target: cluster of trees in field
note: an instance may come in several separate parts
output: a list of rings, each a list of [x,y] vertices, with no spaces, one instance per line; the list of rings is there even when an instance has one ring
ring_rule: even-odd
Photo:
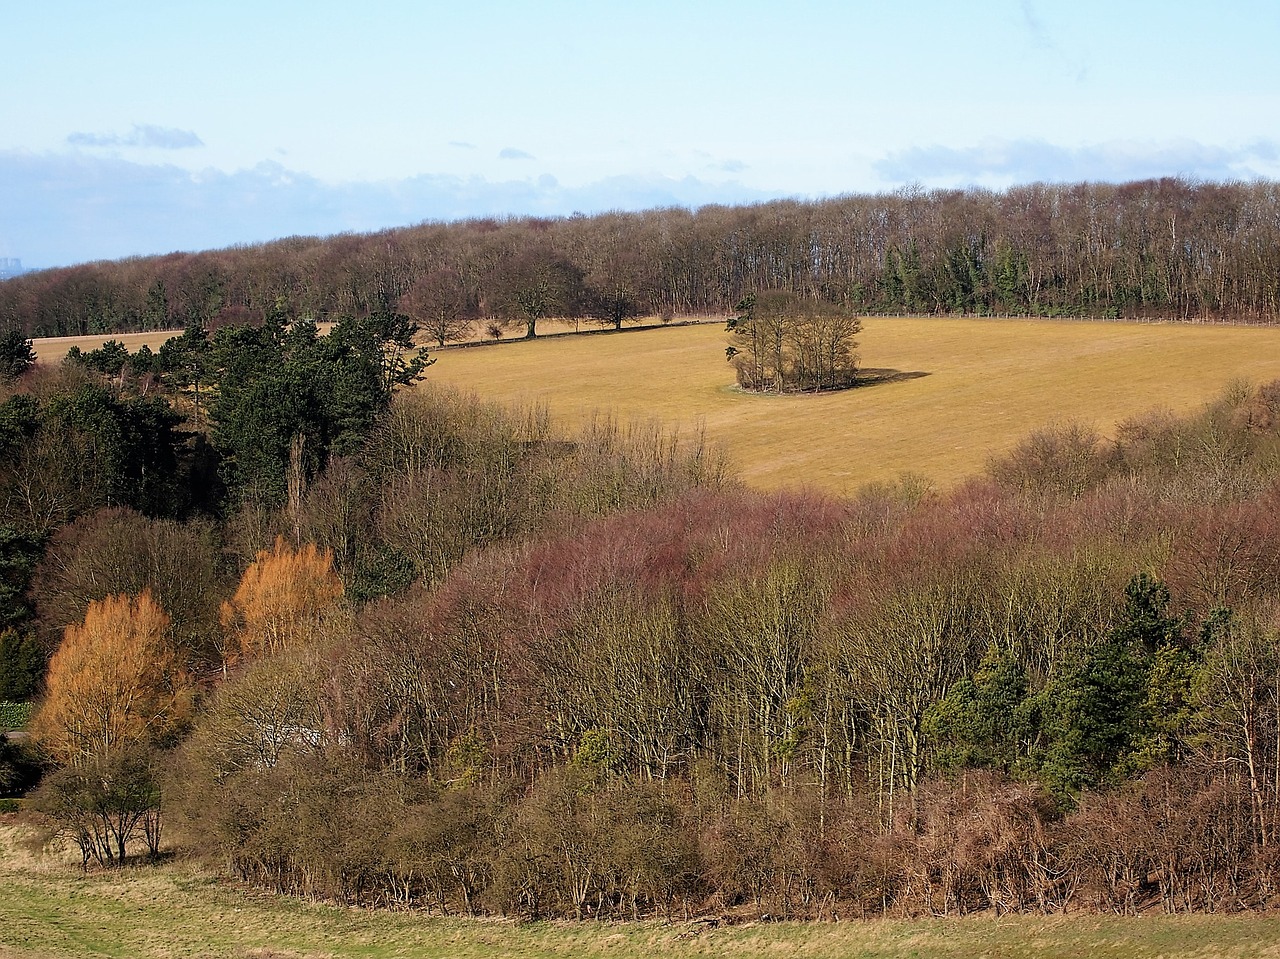
[[[519,325],[531,334],[546,316],[589,317],[613,327],[641,315],[729,314],[749,292],[781,290],[860,312],[1188,318],[1201,317],[1273,321],[1280,310],[1280,193],[1275,183],[1206,183],[1164,179],[1122,184],[1028,185],[1001,192],[904,190],[893,194],[688,210],[673,209],[552,219],[479,220],[328,238],[291,238],[259,246],[127,260],[35,272],[0,283],[0,328],[46,336],[261,322],[282,312],[291,320],[406,313],[440,346],[481,326]]]
[[[1074,426],[1037,433],[962,488],[944,495],[911,478],[845,499],[742,490],[701,440],[599,418],[570,440],[552,431],[545,410],[509,411],[427,387],[395,391],[422,369],[380,314],[319,337],[312,323],[190,333],[153,357],[108,347],[8,381],[0,405],[0,664],[0,699],[38,699],[31,725],[46,773],[32,800],[91,862],[114,863],[169,836],[245,880],[287,892],[357,902],[533,916],[616,917],[735,909],[799,916],[1022,910],[1232,910],[1273,902],[1280,837],[1280,384],[1234,388],[1195,418],[1150,414],[1124,424],[1113,441]],[[26,786],[33,757],[2,744],[0,786]]]
[[[812,300],[782,291],[769,291],[759,295],[750,293],[738,307],[738,314],[727,321],[732,343],[726,349],[727,359],[734,365],[738,386],[754,392],[813,392],[848,388],[856,384],[858,369],[855,337],[861,330],[861,321],[848,310],[820,300]]]

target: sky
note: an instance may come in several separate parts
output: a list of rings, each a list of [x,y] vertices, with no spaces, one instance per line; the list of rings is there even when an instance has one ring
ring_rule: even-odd
[[[479,216],[550,215],[974,186],[998,189],[1029,182],[1123,181],[1164,175],[1211,181],[1280,179],[1280,2],[1269,0],[1050,0],[738,0],[471,2],[284,0],[0,0],[0,254],[31,268],[260,242],[289,235],[328,235]]]

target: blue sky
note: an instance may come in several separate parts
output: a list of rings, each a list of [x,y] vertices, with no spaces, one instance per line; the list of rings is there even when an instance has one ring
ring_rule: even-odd
[[[478,215],[550,214],[888,191],[906,186],[998,188],[1032,181],[1123,180],[1168,174],[1208,180],[1280,178],[1280,2],[1224,0],[1216,6],[1172,0],[921,0],[749,2],[418,2],[63,0],[2,0],[0,21],[0,257],[20,257],[27,268],[253,242],[295,234],[331,234]]]

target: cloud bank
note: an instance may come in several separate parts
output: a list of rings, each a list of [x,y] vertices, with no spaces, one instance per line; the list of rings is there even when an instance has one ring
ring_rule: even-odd
[[[67,137],[67,143],[74,146],[98,148],[127,147],[151,149],[172,150],[194,148],[204,146],[203,142],[194,132],[151,125],[134,125],[130,133],[122,135],[116,134],[99,134],[84,132],[74,132]]]
[[[440,175],[422,175],[403,180],[329,184],[270,161],[233,173],[210,170],[196,174],[172,165],[150,165],[82,154],[37,154],[21,151],[0,151],[0,255],[20,257],[29,269],[105,259],[222,247],[290,236],[362,232],[435,220],[452,220],[483,216],[588,214],[607,210],[756,202],[776,196],[730,183],[636,175],[611,177],[581,186],[565,186],[551,176],[501,181]]]
[[[0,152],[0,256],[21,258],[28,268],[261,242],[286,236],[363,232],[427,221],[513,215],[554,216],[605,211],[749,203],[796,195],[796,191],[751,189],[731,177],[747,166],[736,159],[708,165],[708,179],[633,174],[610,177],[581,185],[565,185],[549,174],[501,180],[429,174],[398,180],[331,184],[269,161],[236,173],[211,170],[194,173],[171,164],[144,164],[81,150],[67,153]],[[873,166],[880,183],[870,187],[853,183],[832,193],[891,189],[907,184],[949,188],[976,185],[997,189],[1028,182],[1123,181],[1173,175],[1205,180],[1243,180],[1280,176],[1280,145],[1263,140],[1235,150],[1188,141],[1155,144],[1114,142],[1071,148],[1036,140],[988,141],[972,147],[924,146],[885,155]],[[186,132],[140,127],[123,139],[178,150]]]
[[[874,170],[885,181],[901,183],[918,182],[933,186],[963,186],[973,184],[997,187],[1030,182],[1120,182],[1164,176],[1179,176],[1207,180],[1248,180],[1276,175],[1280,148],[1268,141],[1258,141],[1236,150],[1183,139],[1161,144],[1119,140],[1073,148],[1032,139],[989,141],[977,146],[958,148],[943,146],[920,147],[891,153],[875,164]]]

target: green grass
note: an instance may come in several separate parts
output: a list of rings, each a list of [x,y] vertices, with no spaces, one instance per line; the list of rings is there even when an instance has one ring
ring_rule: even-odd
[[[22,828],[0,822],[0,959],[61,959],[65,957],[372,957],[619,957],[812,957],[1008,957],[1127,957],[1280,957],[1280,919],[1256,915],[1176,917],[974,917],[961,920],[885,920],[826,923],[749,923],[700,931],[681,921],[614,924],[534,923],[430,917],[419,914],[334,907],[259,894],[211,878],[182,863],[82,875],[72,863],[34,855],[21,841]]]
[[[1058,422],[1081,421],[1107,433],[1123,420],[1157,407],[1189,413],[1217,395],[1236,378],[1257,384],[1280,378],[1280,328],[1029,320],[867,318],[859,347],[864,367],[919,375],[841,393],[818,396],[752,396],[737,392],[724,352],[727,338],[722,325],[680,326],[599,336],[550,338],[472,349],[439,351],[427,378],[506,403],[543,403],[568,427],[594,412],[661,421],[685,430],[699,426],[727,451],[746,482],[765,488],[804,484],[842,493],[908,473],[919,473],[946,487],[982,469],[991,455],[1006,451],[1032,431]]]
[[[30,718],[32,708],[30,703],[20,703],[0,701],[0,732],[11,730],[17,730],[25,728]]]

